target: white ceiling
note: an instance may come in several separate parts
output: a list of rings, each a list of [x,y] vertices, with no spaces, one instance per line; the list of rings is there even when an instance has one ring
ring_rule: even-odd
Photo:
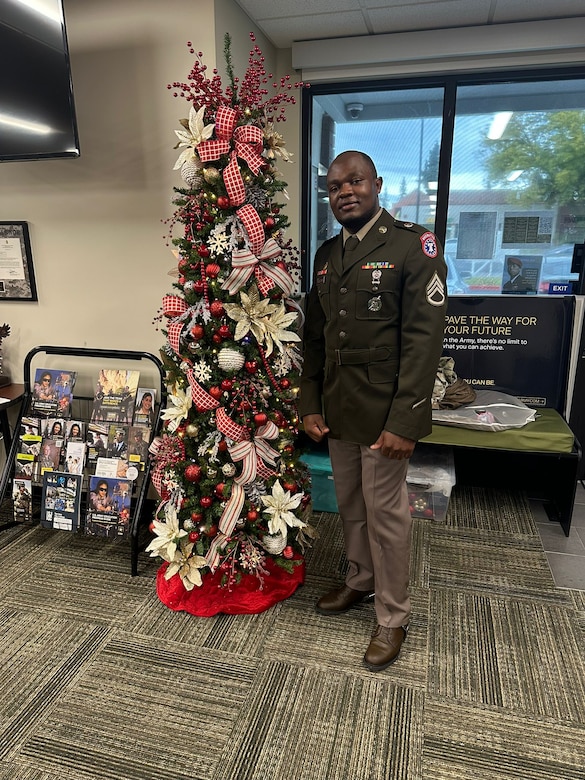
[[[530,21],[538,21],[585,16],[585,3],[581,0],[385,0],[282,0],[235,0],[238,4],[277,48],[290,48],[294,42],[319,39],[418,31]]]

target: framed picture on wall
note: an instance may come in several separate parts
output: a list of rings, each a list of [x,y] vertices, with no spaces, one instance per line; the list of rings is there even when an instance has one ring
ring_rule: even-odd
[[[16,222],[0,221],[0,300],[38,301],[28,226],[27,222]]]

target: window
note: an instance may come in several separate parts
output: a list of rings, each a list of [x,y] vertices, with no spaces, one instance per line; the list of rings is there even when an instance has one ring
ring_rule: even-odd
[[[330,161],[343,150],[358,149],[371,155],[384,182],[380,203],[397,218],[416,222],[436,232],[444,246],[450,294],[550,294],[578,277],[571,272],[574,245],[585,241],[585,81],[581,74],[566,72],[563,77],[532,73],[468,78],[449,77],[441,81],[410,80],[402,83],[352,85],[351,91],[338,84],[312,86],[303,109],[310,112],[310,131],[305,139],[306,159],[309,163],[309,199],[303,243],[311,259],[319,245],[339,229],[329,210],[324,178]]]

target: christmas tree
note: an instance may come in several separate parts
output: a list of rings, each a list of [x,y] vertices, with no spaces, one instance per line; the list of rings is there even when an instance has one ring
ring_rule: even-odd
[[[269,97],[268,85],[273,76],[265,72],[264,59],[254,38],[247,69],[241,81],[233,75],[229,34],[225,37],[224,53],[229,84],[224,87],[216,69],[209,79],[200,51],[186,80],[168,86],[191,106],[177,133],[180,153],[174,169],[179,170],[185,186],[175,188],[170,233],[178,262],[175,291],[162,299],[163,332],[167,341],[161,352],[167,373],[169,406],[162,412],[163,432],[156,440],[152,480],[162,499],[152,527],[155,537],[146,549],[165,560],[158,573],[158,595],[168,606],[198,614],[222,612],[257,612],[290,595],[303,580],[303,553],[313,537],[308,473],[296,445],[298,420],[296,398],[301,360],[297,332],[302,314],[292,296],[300,274],[298,252],[283,236],[288,223],[282,207],[287,187],[275,164],[291,160],[277,127],[285,118],[286,105],[295,102],[289,75],[271,84],[275,92]]]

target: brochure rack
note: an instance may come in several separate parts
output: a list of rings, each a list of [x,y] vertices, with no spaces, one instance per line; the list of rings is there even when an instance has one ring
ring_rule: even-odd
[[[118,367],[129,362],[133,368],[140,368],[141,360],[152,379],[152,385],[156,390],[157,397],[154,410],[154,421],[151,434],[155,436],[159,429],[161,412],[166,407],[166,396],[165,373],[163,365],[159,358],[150,353],[137,351],[93,349],[61,346],[39,346],[34,348],[26,355],[24,363],[24,392],[15,423],[15,432],[0,481],[0,503],[3,501],[8,485],[12,483],[16,458],[19,448],[19,431],[23,417],[30,413],[33,396],[34,377],[31,381],[31,366],[34,362],[38,365],[41,358],[46,363],[45,356],[57,356],[60,360],[60,364],[78,372],[79,377],[85,376],[92,380],[97,367],[109,366]],[[132,507],[129,534],[131,553],[131,573],[134,577],[138,572],[139,532],[148,496],[150,481],[151,464],[149,459],[133,484]],[[81,395],[74,394],[71,418],[89,422],[92,414],[93,396],[89,394]],[[90,471],[86,466],[83,477],[84,491],[84,498],[82,502],[82,515],[86,508]],[[36,481],[33,485],[33,512],[35,504],[40,501],[41,483]]]

